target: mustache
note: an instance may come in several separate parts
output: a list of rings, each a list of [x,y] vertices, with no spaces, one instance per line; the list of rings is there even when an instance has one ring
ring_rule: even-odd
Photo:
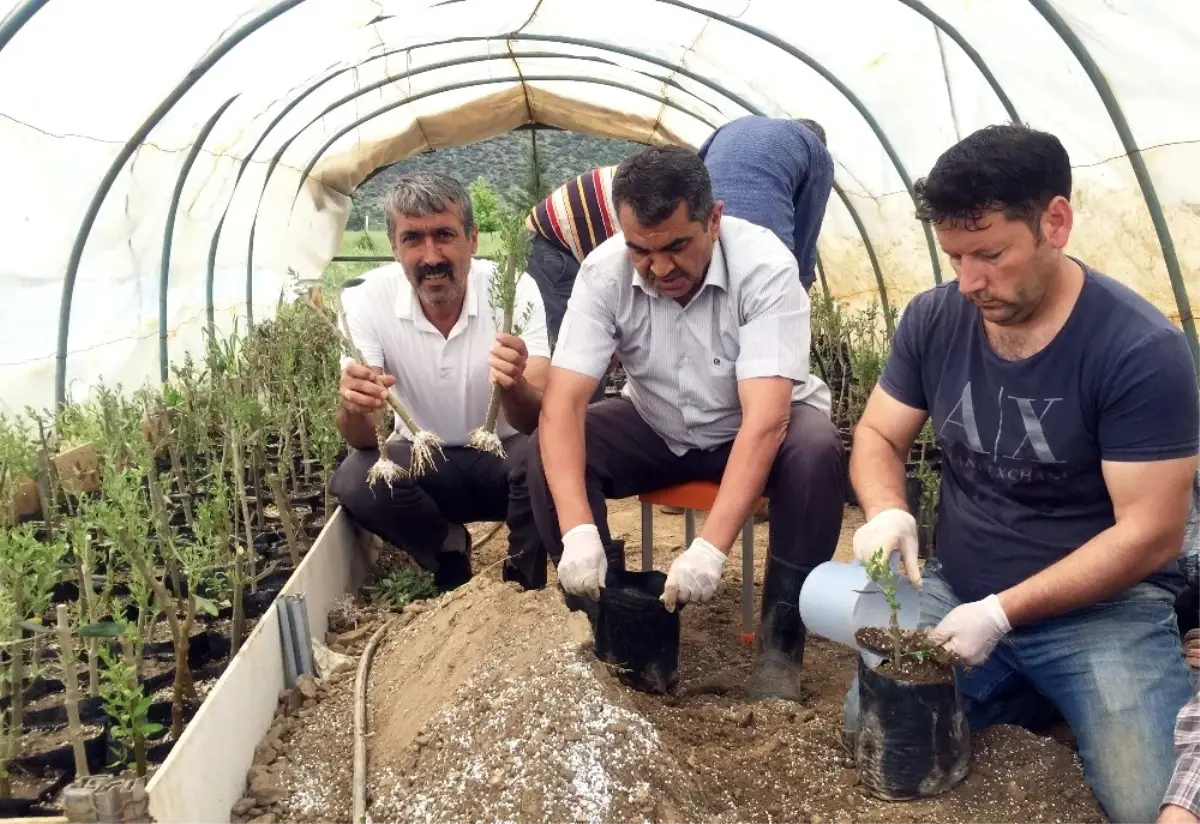
[[[453,266],[450,262],[446,261],[434,264],[418,264],[415,270],[415,275],[419,281],[423,281],[432,276],[444,276],[452,278],[454,273]]]

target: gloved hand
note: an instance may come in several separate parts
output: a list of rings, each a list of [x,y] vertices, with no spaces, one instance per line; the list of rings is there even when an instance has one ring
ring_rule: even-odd
[[[663,594],[660,598],[669,612],[674,612],[677,603],[698,602],[707,603],[712,598],[723,571],[726,555],[705,539],[697,537],[683,554],[676,558],[669,571]]]
[[[600,590],[604,587],[607,568],[607,559],[597,526],[593,524],[580,524],[567,532],[562,538],[564,551],[557,568],[558,578],[564,590],[571,594],[586,595],[597,602],[600,598]]]
[[[894,552],[899,551],[906,574],[914,587],[920,587],[921,581],[918,559],[918,537],[916,521],[910,513],[899,509],[888,509],[879,513],[855,532],[852,543],[854,559],[864,564],[878,548],[883,547],[888,558]]]
[[[989,656],[1001,638],[1012,629],[997,595],[993,594],[982,600],[963,604],[951,610],[935,628],[928,633],[929,640],[960,656],[971,666],[982,664]]]

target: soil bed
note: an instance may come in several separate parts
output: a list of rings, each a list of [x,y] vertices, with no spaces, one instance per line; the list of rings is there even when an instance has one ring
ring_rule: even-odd
[[[842,704],[855,670],[855,651],[810,636],[804,662],[805,702],[746,702],[742,692],[753,661],[753,649],[740,643],[740,558],[730,558],[713,602],[683,611],[678,694],[648,695],[627,688],[592,655],[585,616],[567,610],[552,578],[550,589],[528,594],[498,580],[506,533],[502,530],[476,552],[477,579],[452,594],[410,605],[388,631],[373,661],[368,696],[368,821],[469,821],[808,822],[989,821],[998,822],[1103,821],[1072,748],[1016,727],[994,727],[972,737],[972,773],[956,789],[934,799],[897,803],[868,797],[842,741]],[[323,689],[314,710],[290,727],[277,780],[286,790],[272,807],[244,798],[237,821],[349,821],[353,677]],[[656,568],[665,570],[682,548],[682,518],[655,514]],[[636,501],[610,502],[613,534],[629,542],[631,560],[637,556],[639,509]],[[340,616],[330,627],[356,656],[379,619]],[[849,509],[844,526],[844,553],[861,516]],[[760,582],[766,529],[758,530],[757,575]]]

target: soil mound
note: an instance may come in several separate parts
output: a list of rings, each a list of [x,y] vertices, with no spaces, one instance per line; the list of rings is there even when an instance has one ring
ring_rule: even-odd
[[[514,586],[478,579],[451,597],[435,603],[412,623],[389,635],[373,662],[370,688],[369,821],[460,821],[464,820],[575,821],[700,820],[707,810],[693,781],[668,750],[654,726],[636,710],[628,694],[591,654],[591,636],[586,617],[568,610],[556,590],[522,593]]]
[[[376,653],[369,688],[368,821],[667,822],[704,820],[717,822],[990,821],[1103,821],[1071,747],[1015,727],[995,727],[973,737],[972,772],[960,786],[937,798],[898,804],[869,797],[840,741],[841,702],[853,673],[853,654],[841,647],[811,638],[806,659],[806,703],[746,702],[741,694],[753,652],[735,641],[736,588],[711,605],[684,612],[678,695],[649,695],[630,690],[594,658],[586,617],[568,610],[556,588],[531,593],[481,577],[446,598],[410,606]]]

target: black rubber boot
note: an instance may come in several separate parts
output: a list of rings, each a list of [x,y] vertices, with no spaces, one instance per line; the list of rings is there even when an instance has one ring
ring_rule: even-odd
[[[438,568],[434,574],[434,582],[440,594],[456,589],[469,581],[473,575],[470,555],[472,548],[471,534],[465,525],[452,525],[451,529],[460,528],[464,536],[460,545],[466,551],[460,551],[460,546],[450,551],[444,551],[437,553]]]
[[[799,611],[799,594],[810,569],[795,566],[770,554],[766,564],[760,625],[756,634],[756,657],[755,664],[746,688],[746,699],[753,701],[774,698],[798,702],[802,701],[801,674],[806,633]]]

